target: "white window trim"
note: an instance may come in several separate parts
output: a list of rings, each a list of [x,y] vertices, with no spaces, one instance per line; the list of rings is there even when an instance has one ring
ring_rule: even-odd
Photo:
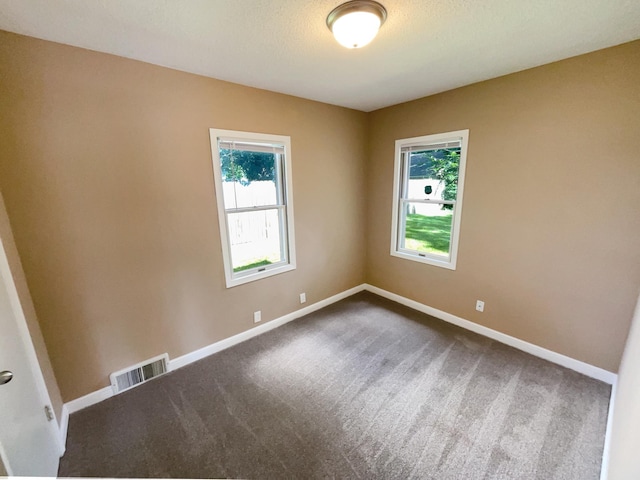
[[[392,207],[392,225],[390,254],[393,256],[452,270],[456,269],[462,211],[469,129],[396,140],[395,145],[394,180]],[[426,253],[418,255],[412,251],[399,248],[399,220],[404,217],[400,216],[402,184],[403,176],[401,171],[403,166],[401,151],[402,147],[434,144],[454,140],[461,140],[461,147],[457,194],[453,215],[452,233],[450,247],[450,253],[448,257]]]
[[[226,285],[229,288],[296,269],[296,262],[293,201],[292,184],[291,147],[290,137],[286,136],[218,129],[210,128],[210,137],[216,198]],[[284,181],[279,186],[284,189],[285,204],[282,208],[286,216],[286,235],[281,231],[281,239],[285,244],[282,248],[288,251],[288,261],[260,267],[261,272],[256,269],[234,273],[231,256],[231,250],[228,231],[227,216],[225,208],[222,181],[221,163],[218,146],[219,137],[250,141],[272,142],[284,145],[284,160],[281,170],[277,175],[284,175]]]

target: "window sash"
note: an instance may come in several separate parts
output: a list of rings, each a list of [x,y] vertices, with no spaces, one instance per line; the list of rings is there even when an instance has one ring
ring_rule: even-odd
[[[453,205],[452,217],[455,218],[457,214],[457,206],[455,201],[434,201],[430,200],[420,201],[409,199],[400,199],[398,210],[398,227],[397,232],[396,247],[398,251],[414,254],[424,258],[436,258],[451,260],[451,247],[454,235],[455,222],[452,222],[450,234],[450,239],[449,252],[445,255],[426,252],[422,252],[418,250],[410,249],[403,245],[403,240],[406,236],[407,205],[411,203],[442,204]]]
[[[407,192],[408,192],[410,176],[410,155],[411,151],[407,150],[401,149],[402,167],[402,182],[400,198],[401,201],[406,200],[410,200],[415,203],[437,203],[454,205],[458,196],[456,191],[456,200],[450,201],[451,200],[431,199],[423,199],[409,197]],[[435,150],[440,150],[440,148],[436,148]],[[427,150],[418,150],[421,151],[429,151]]]
[[[229,251],[231,252],[231,235],[229,221],[229,215],[233,214],[251,212],[257,212],[269,210],[278,210],[278,229],[280,242],[280,261],[267,265],[237,272],[233,271],[233,258],[231,258],[231,263],[232,277],[235,278],[245,277],[260,272],[280,267],[289,263],[289,257],[287,219],[287,212],[286,197],[284,188],[282,162],[285,153],[276,153],[271,150],[263,150],[267,153],[274,153],[274,181],[276,188],[276,198],[279,203],[247,207],[233,208],[225,208],[225,221],[227,232],[227,242]],[[219,149],[229,149],[225,146],[225,142],[219,140],[218,145]],[[234,148],[235,151],[259,151],[259,150],[240,148]],[[250,145],[247,143],[233,142],[235,147]]]
[[[401,148],[400,152],[402,160],[402,182],[401,195],[398,202],[398,209],[399,227],[397,231],[397,241],[396,246],[397,250],[417,255],[424,258],[431,258],[435,257],[450,260],[451,256],[451,245],[447,255],[428,253],[418,251],[403,246],[403,240],[406,235],[407,205],[411,203],[453,205],[454,207],[452,214],[455,218],[456,212],[455,207],[457,200],[425,199],[413,198],[408,196],[408,192],[410,176],[410,154],[415,151],[419,152],[441,150],[441,145],[446,145],[457,144],[455,148],[459,148],[461,141],[438,144],[432,144],[437,148],[425,148],[422,146],[412,147],[412,146]],[[454,226],[452,223],[450,238],[453,238],[454,232]]]
[[[286,193],[284,184],[286,183],[284,178],[283,167],[284,153],[276,153],[274,156],[274,168],[275,174],[273,179],[276,189],[276,203],[270,204],[266,204],[257,206],[228,208],[223,197],[224,208],[226,212],[232,212],[240,213],[243,211],[249,211],[265,207],[270,208],[284,205],[286,207]],[[219,140],[218,145],[218,154],[223,147],[220,147],[221,142]],[[235,151],[252,151],[254,150],[239,149],[235,149]],[[266,153],[274,153],[270,151]]]
[[[218,141],[218,148],[223,149],[241,151],[246,151],[264,153],[272,153],[282,155],[286,152],[283,144],[275,143],[261,142],[257,141],[253,142],[245,139],[219,138]]]
[[[251,207],[231,208],[225,209],[225,213],[229,214],[238,213],[254,212],[257,211],[278,209],[280,208],[285,209],[287,205],[283,204],[269,204],[265,205]]]
[[[448,141],[424,144],[419,143],[412,145],[406,145],[400,148],[401,153],[423,152],[461,148],[462,146],[462,140],[450,140]]]
[[[277,209],[279,213],[279,225],[280,247],[280,261],[254,268],[237,272],[233,272],[233,258],[230,259],[233,278],[242,278],[282,267],[290,264],[291,259],[289,254],[288,235],[286,206],[279,206]],[[225,214],[225,222],[227,226],[227,238],[229,251],[231,252],[231,244],[229,226],[228,213]],[[261,210],[274,210],[274,208],[270,207],[266,209],[258,209]],[[237,212],[229,212],[233,213]]]
[[[427,199],[418,199],[412,198],[406,197],[408,198],[400,198],[400,202],[411,203],[436,204],[456,205],[456,201],[449,200]]]

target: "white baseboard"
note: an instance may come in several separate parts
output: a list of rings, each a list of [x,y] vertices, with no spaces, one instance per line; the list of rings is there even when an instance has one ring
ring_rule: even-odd
[[[606,383],[612,385],[616,382],[617,374],[608,371],[522,340],[467,320],[407,298],[371,285],[365,284],[365,289],[373,293],[450,323],[479,334],[551,362],[557,364]]]
[[[63,447],[61,456],[63,455],[66,449],[66,443],[68,427],[69,416],[69,412],[67,404],[63,404],[61,412],[61,415],[59,427],[61,443]]]
[[[170,370],[174,370],[189,364],[254,337],[261,334],[274,329],[303,316],[307,315],[322,308],[355,294],[365,289],[365,285],[362,284],[323,300],[268,322],[264,324],[238,334],[174,359],[170,361]]]
[[[364,290],[368,291],[419,311],[513,347],[609,384],[614,385],[618,376],[613,373],[538,346],[480,325],[368,284],[362,284],[355,287],[263,324],[169,361],[169,370],[172,371],[283,325]],[[60,434],[65,445],[69,415],[83,409],[107,399],[113,396],[113,389],[108,386],[64,404],[60,426]]]
[[[607,480],[609,463],[611,435],[613,421],[614,405],[617,388],[617,374],[558,353],[488,328],[426,305],[420,303],[371,285],[365,284],[365,290],[404,305],[415,310],[419,311],[487,337],[525,352],[552,362],[608,384],[612,385],[606,428],[600,476],[600,480]]]
[[[108,386],[71,401],[64,404],[66,406],[69,415],[95,404],[105,400],[114,395],[111,386]]]
[[[617,381],[613,383],[611,393],[608,412],[602,460],[601,467],[600,480],[607,480],[608,476],[610,452],[610,448],[612,432],[615,399],[617,390]]]
[[[366,285],[362,284],[273,320],[207,346],[169,361],[169,371],[175,370],[261,334],[274,329],[289,322],[318,310],[357,293],[365,289]],[[107,399],[113,396],[112,387],[108,386],[64,404],[63,409],[63,417],[60,425],[61,435],[65,443],[69,415],[83,409]]]

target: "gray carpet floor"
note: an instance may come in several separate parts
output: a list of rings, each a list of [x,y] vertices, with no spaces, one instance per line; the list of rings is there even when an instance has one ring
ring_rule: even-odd
[[[61,460],[59,476],[259,478],[510,479],[597,479],[599,475],[610,391],[607,385],[365,292],[361,293],[70,416],[66,455]]]

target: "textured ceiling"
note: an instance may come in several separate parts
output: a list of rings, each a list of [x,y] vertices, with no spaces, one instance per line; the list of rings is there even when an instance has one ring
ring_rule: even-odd
[[[347,50],[337,44],[325,24],[326,15],[342,1],[336,0],[0,0],[0,29],[117,55],[238,83],[366,111],[372,110],[640,38],[640,0],[380,0],[388,10],[388,17],[378,36],[370,45],[358,50]]]

